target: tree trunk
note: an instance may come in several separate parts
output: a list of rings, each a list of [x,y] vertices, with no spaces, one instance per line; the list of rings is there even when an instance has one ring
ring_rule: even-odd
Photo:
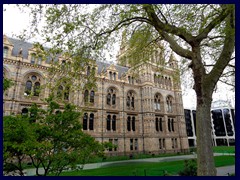
[[[216,176],[216,170],[214,160],[212,144],[212,140],[211,119],[211,104],[212,100],[211,96],[205,97],[201,97],[197,96],[197,106],[196,113],[197,133],[197,160],[198,170],[197,175],[200,176]],[[212,91],[210,90],[204,90],[207,91]],[[206,93],[208,94],[212,94],[213,93]]]

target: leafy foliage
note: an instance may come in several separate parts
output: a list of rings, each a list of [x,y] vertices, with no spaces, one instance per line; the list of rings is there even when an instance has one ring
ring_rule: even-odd
[[[184,163],[184,169],[181,171],[179,173],[180,176],[197,176],[197,163],[195,159],[190,159],[192,160],[185,160]]]
[[[10,88],[13,84],[13,82],[9,79],[4,78],[3,81],[3,91],[5,91]]]
[[[69,169],[78,169],[78,163],[82,166],[94,157],[103,155],[104,146],[99,143],[92,137],[82,131],[81,125],[79,119],[81,116],[80,112],[75,111],[75,106],[69,104],[65,104],[63,111],[56,112],[61,107],[50,98],[46,101],[48,102],[48,107],[46,110],[38,108],[37,104],[33,104],[29,110],[29,115],[4,116],[4,167],[6,172],[10,172],[14,168],[20,171],[22,176],[23,169],[22,165],[23,161],[26,162],[26,157],[28,158],[36,169],[36,174],[41,175],[38,168],[43,167],[45,176],[51,173],[58,175],[64,170]]]

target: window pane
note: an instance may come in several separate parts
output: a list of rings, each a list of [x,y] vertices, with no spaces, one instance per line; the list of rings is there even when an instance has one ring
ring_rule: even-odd
[[[94,129],[94,114],[91,113],[90,115],[89,122],[89,129],[92,130]]]
[[[88,117],[87,113],[85,113],[83,119],[83,130],[87,130],[87,125]]]
[[[90,96],[90,102],[93,103],[94,103],[94,91],[91,91]]]
[[[112,130],[115,131],[116,131],[116,117],[117,116],[113,115],[112,124]]]
[[[27,81],[26,84],[25,91],[26,95],[30,95],[31,94],[32,82],[31,81]]]
[[[111,130],[111,125],[110,127],[111,121],[110,123],[111,119],[111,116],[109,114],[107,117],[107,130]]]
[[[38,82],[36,82],[34,86],[34,96],[39,96],[40,92],[40,83]]]

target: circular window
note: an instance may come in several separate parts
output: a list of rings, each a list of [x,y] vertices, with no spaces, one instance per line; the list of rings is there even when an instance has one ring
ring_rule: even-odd
[[[37,78],[34,74],[31,78],[34,82]]]

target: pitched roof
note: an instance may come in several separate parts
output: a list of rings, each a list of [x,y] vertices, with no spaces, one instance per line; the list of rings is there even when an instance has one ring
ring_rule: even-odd
[[[21,40],[16,39],[8,37],[9,41],[14,45],[12,53],[12,56],[17,56],[19,52],[20,48],[22,48],[22,52],[23,58],[27,59],[28,57],[28,51],[33,47],[33,43],[28,42]],[[96,63],[98,67],[98,73],[99,75],[102,71],[105,72],[107,68],[112,64],[109,63],[100,61],[96,61]],[[122,75],[122,74],[127,72],[129,68],[127,67],[122,66],[118,65],[115,65],[116,69],[118,72],[118,77],[119,79]],[[50,59],[46,61],[48,63]]]

